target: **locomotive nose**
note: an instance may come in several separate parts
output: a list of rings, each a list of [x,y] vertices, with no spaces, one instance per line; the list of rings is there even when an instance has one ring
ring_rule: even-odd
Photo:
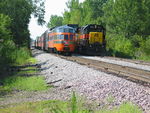
[[[67,41],[63,41],[63,44],[66,46],[70,45],[69,44],[69,42]]]

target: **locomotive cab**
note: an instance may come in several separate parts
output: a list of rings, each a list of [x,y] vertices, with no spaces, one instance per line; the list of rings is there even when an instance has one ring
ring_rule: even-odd
[[[91,52],[95,52],[91,54],[93,54],[98,52],[102,52],[100,51],[105,50],[106,41],[105,40],[105,30],[103,26],[94,24],[91,24],[87,25],[83,27],[81,27],[79,41],[78,45],[78,49],[80,53],[85,53],[87,54]]]
[[[73,52],[74,52],[75,46],[75,42],[74,44],[75,38],[75,32],[73,28],[66,25],[64,26],[62,26],[54,28],[51,32],[50,34],[49,32],[49,39],[50,39],[48,43],[49,43],[48,46],[49,44],[49,49],[50,49],[55,52],[60,53],[69,53],[69,54]]]

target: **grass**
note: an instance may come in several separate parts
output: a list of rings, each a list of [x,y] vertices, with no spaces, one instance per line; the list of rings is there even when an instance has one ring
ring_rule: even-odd
[[[31,57],[32,58],[27,59],[26,62],[26,63],[30,63],[33,64],[37,63],[37,60],[36,59]]]
[[[118,107],[116,107],[111,110],[107,109],[103,109],[96,112],[97,113],[142,113],[142,110],[137,107],[138,106],[131,104],[133,103],[127,102],[122,104]]]
[[[47,101],[33,102],[29,102],[20,104],[12,105],[12,107],[9,107],[0,109],[0,113],[62,113],[60,112],[56,112],[56,107],[57,109],[57,110],[61,108],[62,109],[63,109],[65,113],[67,113],[67,107],[68,109],[67,104],[67,102],[63,101],[49,100]]]
[[[11,76],[6,77],[1,80],[0,79],[0,83],[4,84],[1,86],[0,87],[0,93],[3,92],[8,92],[14,90],[20,90],[35,91],[44,90],[48,89],[48,87],[45,81],[43,76],[37,76],[37,71],[38,73],[37,67],[31,67],[29,66],[22,69],[21,67],[21,71],[13,73]],[[29,64],[33,64],[37,62],[37,60],[33,58],[30,57],[30,58],[25,61],[25,62]]]
[[[99,110],[92,110],[88,108],[83,107],[85,106],[80,106],[81,104],[76,100],[78,100],[75,95],[75,93],[74,92],[70,101],[66,101],[52,100],[45,101],[33,102],[28,102],[20,104],[15,104],[11,105],[11,107],[8,106],[0,109],[0,113],[142,113],[142,109],[141,111],[137,106],[132,104],[133,103],[127,102],[122,104],[118,107],[114,107],[113,109],[104,108]]]
[[[7,78],[3,80],[2,81],[2,82],[4,85],[0,87],[3,88],[5,90],[6,90],[10,91],[15,89],[16,90],[24,90],[31,91],[46,90],[48,88],[46,83],[45,82],[43,77],[39,76],[33,76],[29,77],[21,76],[12,76]]]
[[[27,68],[23,68],[23,70],[16,73],[17,75],[30,74],[36,74],[38,72],[36,67],[25,67]]]

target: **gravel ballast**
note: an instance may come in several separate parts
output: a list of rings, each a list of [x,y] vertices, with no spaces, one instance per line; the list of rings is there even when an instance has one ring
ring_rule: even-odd
[[[45,53],[41,51],[37,50],[33,50],[33,54],[37,60],[38,60],[41,65],[41,76],[45,77],[47,83],[54,86],[55,87],[48,90],[49,91],[37,92],[30,92],[30,94],[26,94],[26,92],[18,92],[17,95],[15,94],[14,98],[8,96],[5,100],[0,101],[0,105],[14,103],[25,101],[36,101],[52,99],[59,99],[64,100],[69,99],[72,92],[73,91],[74,91],[79,95],[82,97],[86,97],[88,100],[95,101],[97,102],[99,106],[102,106],[109,103],[108,101],[110,97],[113,98],[113,103],[111,103],[111,106],[117,106],[124,102],[129,101],[137,105],[141,108],[143,109],[144,113],[149,113],[150,111],[150,89],[149,87],[145,87],[143,86],[119,77],[99,71],[87,67],[73,62],[62,59],[48,53]]]
[[[150,66],[149,65],[145,65],[137,64],[125,61],[116,60],[112,59],[108,58],[110,59],[106,58],[98,57],[84,56],[80,56],[78,57],[83,57],[84,58],[96,60],[109,63],[116,64],[118,65],[131,67],[144,70],[150,71]]]
[[[91,100],[95,100],[100,102],[99,103],[105,102],[110,96],[114,98],[114,105],[119,105],[123,102],[126,101],[130,101],[136,104],[142,108],[143,110],[148,111],[150,110],[150,88],[142,86],[138,84],[129,81],[122,78],[117,77],[110,74],[107,74],[103,72],[98,71],[76,63],[59,58],[47,53],[44,53],[35,57],[38,59],[40,63],[41,62],[46,62],[46,64],[42,65],[42,68],[45,68],[45,70],[41,71],[46,78],[47,83],[51,83],[55,86],[65,90],[65,89],[69,89],[70,91],[74,90],[80,95],[82,95],[86,97]],[[66,90],[66,95],[68,91],[69,90]]]

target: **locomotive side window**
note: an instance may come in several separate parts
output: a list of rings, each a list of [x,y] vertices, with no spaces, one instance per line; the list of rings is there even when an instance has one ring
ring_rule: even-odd
[[[58,39],[57,38],[57,35],[54,35],[54,40]]]
[[[64,39],[67,40],[68,40],[68,35],[65,35]]]
[[[70,40],[73,40],[73,35],[70,35]]]
[[[64,35],[60,35],[60,39],[64,40],[62,39],[64,39]]]

